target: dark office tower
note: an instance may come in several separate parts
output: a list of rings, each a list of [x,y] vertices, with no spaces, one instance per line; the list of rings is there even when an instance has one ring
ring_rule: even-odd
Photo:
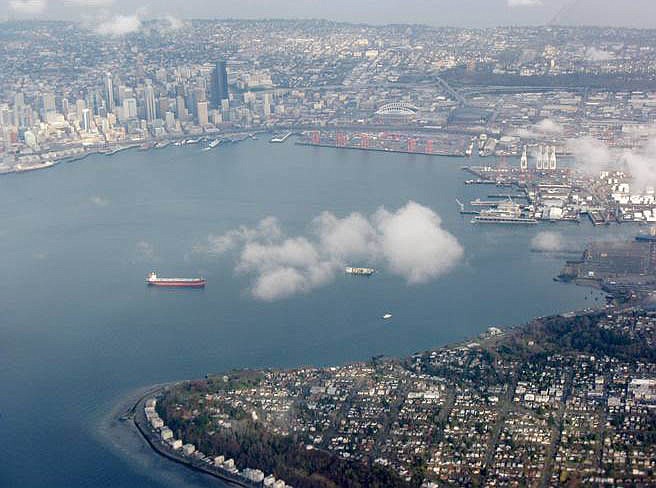
[[[114,112],[115,108],[114,96],[112,74],[108,72],[105,77],[104,83],[105,99],[107,112],[112,113]]]
[[[226,62],[224,61],[217,61],[212,77],[212,85],[211,89],[212,95],[211,100],[213,108],[221,109],[221,101],[229,98],[228,85]]]

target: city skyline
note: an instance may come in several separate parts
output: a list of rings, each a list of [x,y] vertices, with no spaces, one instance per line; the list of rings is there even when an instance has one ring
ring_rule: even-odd
[[[656,4],[648,0],[628,0],[624,3],[613,0],[443,0],[432,2],[417,0],[402,3],[392,0],[374,3],[369,0],[362,0],[356,3],[345,0],[338,0],[327,5],[318,1],[295,2],[291,0],[251,0],[247,2],[232,0],[209,2],[205,0],[175,1],[135,4],[126,0],[1,0],[0,5],[0,19],[76,20],[92,27],[107,27],[110,34],[112,25],[118,24],[122,33],[128,33],[138,29],[143,20],[155,17],[166,17],[174,23],[193,18],[242,18],[246,19],[273,18],[303,19],[314,18],[372,24],[424,24],[433,26],[488,27],[503,25],[591,25],[648,28],[656,28]]]

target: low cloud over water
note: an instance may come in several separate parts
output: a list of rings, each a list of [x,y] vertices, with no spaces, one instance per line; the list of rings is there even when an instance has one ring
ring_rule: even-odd
[[[251,278],[250,293],[257,299],[272,301],[307,292],[332,282],[346,264],[382,266],[411,285],[426,283],[447,273],[462,260],[465,251],[457,239],[443,227],[441,217],[428,207],[410,201],[399,209],[392,211],[382,207],[369,216],[356,212],[341,218],[330,212],[324,212],[312,220],[305,235],[291,236],[286,234],[275,217],[265,218],[253,227],[243,226],[220,235],[211,235],[205,244],[195,247],[195,251],[217,256],[230,252],[236,253],[235,272]]]

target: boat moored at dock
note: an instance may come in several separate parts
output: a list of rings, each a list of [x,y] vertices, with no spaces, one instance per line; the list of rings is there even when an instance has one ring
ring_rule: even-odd
[[[472,219],[471,223],[513,224],[537,224],[537,220],[523,212],[521,206],[511,201],[506,202],[500,202],[494,207],[481,210],[479,214]]]

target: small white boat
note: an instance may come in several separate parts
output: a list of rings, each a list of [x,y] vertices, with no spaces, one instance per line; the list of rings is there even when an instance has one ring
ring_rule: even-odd
[[[382,319],[387,320],[391,319],[392,318],[392,314],[391,313],[387,313],[382,316]]]
[[[355,275],[371,276],[375,272],[375,268],[357,267],[352,267],[350,266],[345,268],[345,273]]]

